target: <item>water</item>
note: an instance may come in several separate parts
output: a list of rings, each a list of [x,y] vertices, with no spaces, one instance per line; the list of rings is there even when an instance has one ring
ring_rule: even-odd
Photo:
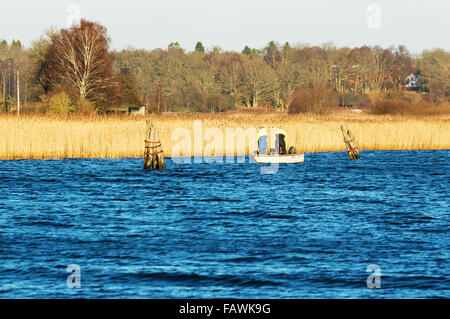
[[[392,152],[362,152],[361,161],[346,160],[346,153],[307,154],[305,164],[282,165],[275,175],[261,175],[257,164],[176,164],[168,159],[166,171],[143,172],[141,159],[106,160],[102,159],[0,161],[0,298],[415,298],[450,297],[449,287],[450,151],[398,151]],[[381,267],[381,289],[370,289],[366,287],[367,267],[373,263]],[[81,289],[68,289],[66,267],[71,264],[79,265],[81,272]]]

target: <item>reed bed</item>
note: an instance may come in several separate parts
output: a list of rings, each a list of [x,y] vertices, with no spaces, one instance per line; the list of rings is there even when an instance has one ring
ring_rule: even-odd
[[[355,136],[357,145],[360,150],[415,150],[450,149],[450,115],[430,116],[425,117],[359,114],[351,112],[337,112],[327,115],[302,115],[243,113],[209,115],[181,115],[177,114],[148,116],[158,127],[165,156],[242,155],[251,153],[256,147],[256,130],[261,126],[272,128],[282,127],[287,133],[287,145],[296,147],[301,152],[345,151],[340,129],[340,123],[346,124]],[[119,158],[142,157],[144,152],[145,124],[146,117],[115,116],[109,117],[95,116],[85,117],[79,116],[65,118],[35,115],[26,115],[19,117],[12,115],[1,115],[0,120],[0,159],[51,159],[74,158]],[[242,136],[243,132],[252,132],[245,140],[245,145],[235,145],[239,139],[231,141],[232,133]],[[202,133],[194,132],[194,124],[202,127]],[[232,131],[242,127],[242,131]]]

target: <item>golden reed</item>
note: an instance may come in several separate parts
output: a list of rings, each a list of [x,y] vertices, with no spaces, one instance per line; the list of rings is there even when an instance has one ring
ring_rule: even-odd
[[[244,147],[230,147],[230,140],[226,138],[227,132],[237,128],[255,130],[261,126],[271,128],[282,127],[287,133],[287,146],[295,146],[299,152],[313,152],[344,151],[345,147],[340,129],[340,123],[345,123],[355,136],[357,145],[360,150],[413,150],[450,149],[450,115],[430,116],[426,117],[388,116],[361,114],[345,111],[322,116],[314,115],[291,115],[275,113],[265,114],[238,113],[213,115],[207,114],[181,115],[177,114],[149,116],[158,128],[165,155],[170,157],[173,150],[185,149],[180,155],[190,155],[201,156],[202,149],[195,146],[194,135],[194,121],[200,121],[203,134],[202,140],[197,134],[196,138],[208,151],[206,155],[220,155],[227,151],[233,150],[231,155],[249,154],[256,149],[256,137],[251,136]],[[110,117],[96,116],[86,117],[78,116],[63,118],[40,115],[1,115],[0,120],[0,159],[50,159],[73,158],[115,158],[142,157],[144,150],[145,128],[145,117],[114,116]],[[218,139],[215,147],[211,147],[211,132],[222,132],[223,140]],[[183,139],[179,132],[190,132]]]

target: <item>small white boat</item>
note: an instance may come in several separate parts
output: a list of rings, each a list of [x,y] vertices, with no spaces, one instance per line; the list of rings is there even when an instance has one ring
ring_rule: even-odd
[[[296,163],[303,163],[304,161],[304,154],[302,153],[295,153],[297,154],[275,155],[261,155],[253,154],[252,156],[252,160],[258,164],[270,164],[275,163],[279,164]]]

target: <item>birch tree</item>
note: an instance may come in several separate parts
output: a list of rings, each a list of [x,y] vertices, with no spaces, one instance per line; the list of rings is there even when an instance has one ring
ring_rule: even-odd
[[[76,91],[81,102],[87,99],[95,99],[97,94],[103,90],[108,90],[113,85],[112,74],[112,62],[108,53],[109,43],[106,28],[96,23],[93,23],[85,20],[81,20],[79,25],[75,25],[68,29],[62,29],[59,33],[52,35],[50,47],[46,55],[45,69],[46,77],[51,88],[58,86],[70,87]]]

